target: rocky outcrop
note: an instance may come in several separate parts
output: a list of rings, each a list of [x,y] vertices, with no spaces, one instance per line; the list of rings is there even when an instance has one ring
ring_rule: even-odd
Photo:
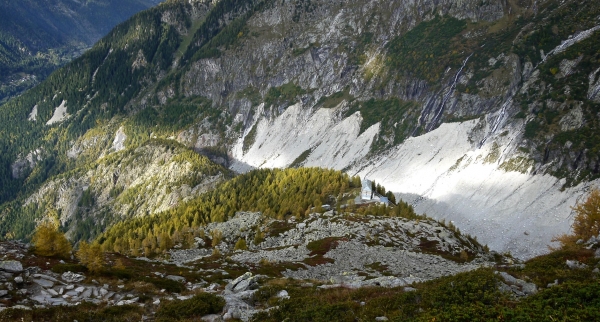
[[[167,210],[214,187],[223,180],[226,170],[201,157],[186,158],[184,153],[191,153],[183,147],[171,149],[156,142],[131,150],[121,151],[119,155],[115,155],[96,161],[94,167],[86,166],[75,171],[71,175],[50,181],[45,184],[25,201],[23,208],[34,206],[43,208],[60,210],[62,223],[69,222],[71,234],[77,231],[82,221],[90,219],[104,227],[112,224],[105,216],[107,210],[119,217],[133,217],[156,213]]]
[[[14,162],[11,166],[12,178],[14,179],[18,179],[22,178],[25,174],[33,169],[39,162],[43,160],[44,157],[42,149],[37,149],[27,154],[26,158],[20,158]]]
[[[525,281],[521,279],[516,278],[505,272],[494,272],[497,274],[506,282],[500,282],[500,290],[506,292],[511,293],[518,297],[522,297],[536,294],[538,291],[537,287],[534,283],[530,283]]]
[[[203,235],[209,236],[212,231],[220,231],[224,237],[222,243],[216,246],[222,254],[232,253],[229,257],[236,262],[248,265],[274,265],[297,264],[299,269],[288,269],[281,273],[285,276],[296,279],[309,279],[359,287],[369,285],[403,286],[413,282],[433,279],[475,269],[490,264],[482,248],[468,237],[459,234],[434,221],[424,220],[419,221],[396,218],[363,217],[351,214],[340,214],[330,211],[323,214],[316,213],[301,221],[291,220],[286,222],[263,219],[260,213],[239,213],[227,222],[208,224]],[[198,250],[171,250],[170,255],[171,261],[183,265],[211,255],[211,251],[201,251],[211,246],[204,243],[197,243]],[[235,242],[245,238],[249,249],[233,251]],[[263,241],[257,244],[253,241],[262,230],[265,236]],[[478,258],[462,264],[460,255]],[[272,227],[279,227],[276,234],[268,234]],[[454,257],[456,261],[443,258],[442,253]],[[396,277],[390,280],[384,277],[389,274]],[[235,290],[238,280],[230,286]],[[247,284],[240,284],[243,289],[247,289]],[[365,273],[372,278],[365,278]]]

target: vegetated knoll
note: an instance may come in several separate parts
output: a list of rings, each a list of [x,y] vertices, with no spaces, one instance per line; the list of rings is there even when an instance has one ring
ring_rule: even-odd
[[[373,288],[350,289],[339,288],[327,289],[302,287],[295,283],[286,282],[270,283],[260,288],[254,297],[256,301],[271,309],[254,315],[254,321],[278,321],[284,319],[292,321],[326,321],[330,320],[345,321],[365,320],[422,321],[442,320],[447,321],[484,321],[495,320],[518,321],[541,320],[590,321],[600,319],[600,286],[597,281],[600,276],[600,251],[599,210],[596,206],[600,200],[600,193],[596,190],[575,209],[576,217],[572,234],[560,236],[561,248],[518,264],[495,253],[497,261],[493,268],[489,267],[415,284],[409,287],[387,289]],[[278,293],[285,289],[290,299],[278,299]]]
[[[0,1],[0,103],[37,84],[44,79],[53,71],[79,55],[111,30],[114,26],[135,14],[156,4],[156,0],[123,0],[119,1],[109,0],[80,2],[57,0],[43,2],[30,0],[21,1]]]
[[[115,225],[99,238],[106,250],[130,250],[130,240],[137,240],[140,244],[143,239],[149,236],[159,237],[162,233],[171,236],[175,233],[189,233],[201,226],[213,222],[224,221],[232,217],[238,211],[260,211],[267,217],[273,217],[282,219],[291,216],[302,217],[308,214],[311,207],[334,202],[343,193],[360,186],[360,182],[339,171],[314,168],[302,168],[298,169],[272,169],[256,170],[236,177],[219,185],[216,189],[210,191],[194,200],[158,215],[132,219]]]
[[[0,228],[4,236],[20,239],[28,239],[37,221],[47,216],[50,211],[54,210],[58,212],[59,218],[72,241],[89,240],[104,232],[105,228],[126,218],[145,216],[164,211],[205,192],[231,176],[228,170],[176,142],[156,139],[148,141],[137,147],[114,152],[95,161],[80,166],[70,171],[51,178],[32,194],[26,198],[13,203],[14,207],[3,207]]]

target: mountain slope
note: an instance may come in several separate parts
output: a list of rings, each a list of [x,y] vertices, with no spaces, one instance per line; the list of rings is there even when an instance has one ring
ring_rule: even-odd
[[[287,2],[226,0],[218,1],[172,1],[138,15],[118,27],[81,58],[62,69],[26,95],[1,107],[0,122],[6,127],[0,168],[3,185],[1,200],[20,204],[50,177],[68,171],[96,156],[113,153],[100,144],[91,143],[84,148],[92,154],[71,154],[70,149],[89,131],[102,131],[102,124],[115,124],[108,136],[120,136],[114,130],[123,126],[124,146],[134,149],[153,137],[175,140],[240,172],[259,167],[315,166],[331,167],[377,180],[435,218],[447,218],[497,249],[526,258],[545,251],[552,235],[567,231],[569,206],[599,177],[597,95],[598,44],[600,5],[593,1],[461,1],[427,1],[417,4],[405,1],[335,3],[330,1],[300,0]]]
[[[0,102],[28,88],[42,80],[51,72],[80,54],[109,32],[114,26],[140,11],[159,3],[155,0],[141,0],[113,1],[109,0],[80,2],[71,0],[19,1],[2,0],[0,6]]]

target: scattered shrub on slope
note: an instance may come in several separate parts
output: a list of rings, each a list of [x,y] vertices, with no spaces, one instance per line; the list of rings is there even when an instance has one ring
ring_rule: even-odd
[[[572,234],[564,234],[553,239],[553,241],[558,241],[561,245],[562,248],[576,247],[578,240],[587,241],[592,237],[598,236],[600,233],[600,190],[594,188],[590,193],[587,199],[582,203],[578,203],[573,209],[576,213],[572,227]]]
[[[225,300],[224,299],[213,294],[205,293],[201,293],[188,300],[167,302],[161,305],[156,314],[156,321],[171,321],[183,319],[201,318],[204,315],[221,313],[225,304]]]

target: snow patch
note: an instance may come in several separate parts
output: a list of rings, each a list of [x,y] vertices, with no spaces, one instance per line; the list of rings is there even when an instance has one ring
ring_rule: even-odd
[[[417,212],[426,214],[436,219],[451,221],[464,232],[478,237],[479,241],[497,251],[504,252],[508,251],[518,258],[528,258],[546,253],[553,237],[569,231],[571,208],[591,183],[561,191],[564,181],[548,175],[530,175],[517,172],[507,172],[498,168],[499,161],[486,161],[486,157],[493,149],[493,141],[478,149],[472,150],[469,135],[478,122],[471,121],[461,123],[443,124],[437,129],[422,136],[410,138],[403,144],[356,172],[363,177],[375,180],[390,190],[397,192],[402,199],[414,205]],[[500,152],[506,147],[500,146]]]
[[[56,109],[52,117],[46,124],[47,125],[51,125],[57,123],[59,123],[63,121],[69,117],[69,113],[68,115],[67,110],[66,102],[64,99],[61,104]]]
[[[244,155],[243,150],[243,144],[244,138],[240,138],[234,147],[232,152],[234,160],[232,168],[244,171],[253,168],[261,167],[272,168],[285,167],[291,164],[304,153],[309,153],[304,160],[304,165],[341,169],[362,158],[368,153],[373,139],[379,131],[379,124],[375,124],[362,133],[359,133],[362,117],[357,113],[341,121],[338,116],[341,111],[337,109],[320,109],[314,112],[308,109],[303,108],[301,104],[296,104],[287,108],[285,112],[273,120],[261,118],[256,123],[257,129],[254,143]]]

